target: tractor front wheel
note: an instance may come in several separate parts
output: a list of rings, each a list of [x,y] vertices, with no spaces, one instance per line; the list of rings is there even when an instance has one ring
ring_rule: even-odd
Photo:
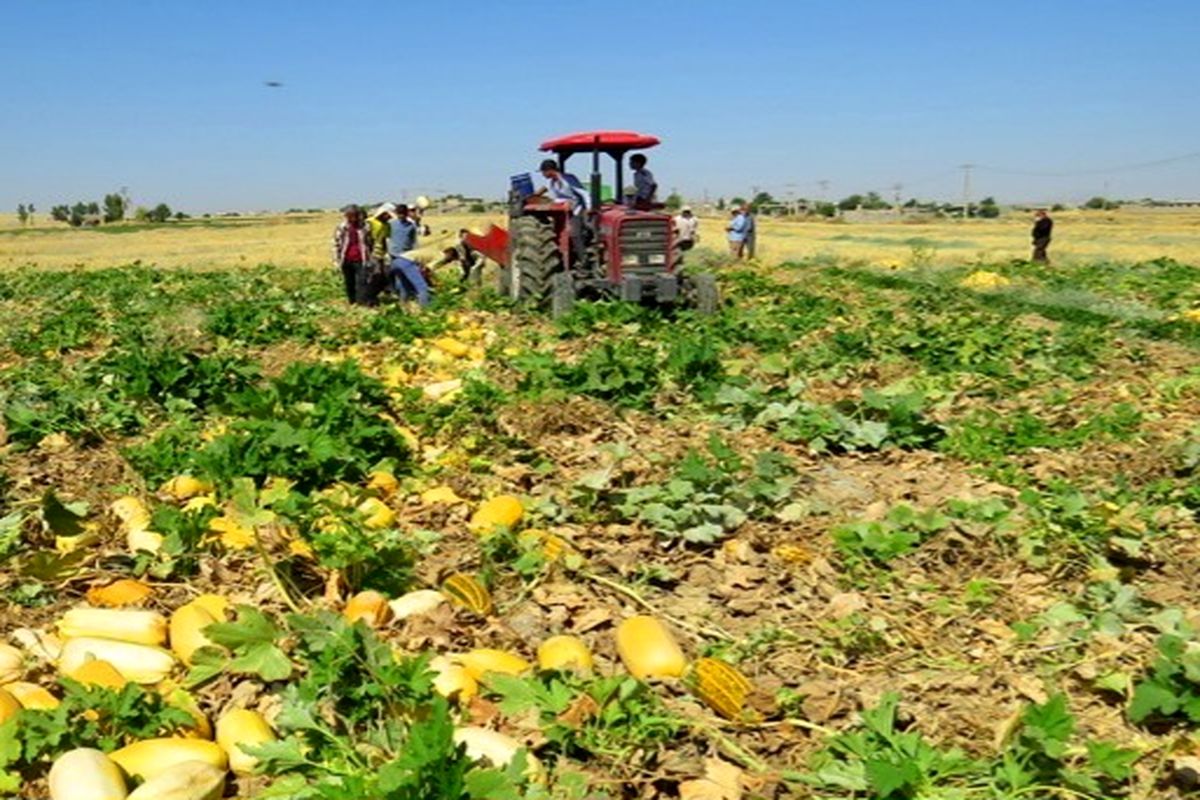
[[[701,273],[687,278],[687,297],[691,306],[695,308],[698,313],[705,316],[712,316],[719,312],[721,302],[720,293],[715,276],[709,273]]]
[[[550,301],[552,318],[557,319],[570,313],[574,306],[576,298],[576,291],[572,277],[564,271],[553,275],[551,279]]]
[[[507,294],[515,300],[540,305],[551,297],[552,277],[563,272],[562,260],[552,223],[532,217],[523,217],[513,221],[511,234],[512,238],[511,261],[508,273],[508,287],[503,286],[505,275],[501,274],[502,290],[508,288]]]

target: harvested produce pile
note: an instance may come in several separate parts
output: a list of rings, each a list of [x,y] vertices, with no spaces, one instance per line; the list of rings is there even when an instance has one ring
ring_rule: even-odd
[[[667,317],[631,305],[582,305],[556,324],[487,295],[445,294],[428,314],[346,308],[312,274],[268,267],[237,271],[16,271],[0,276],[2,451],[0,474],[0,788],[14,796],[73,798],[841,797],[1170,797],[1200,780],[1200,643],[1196,601],[1200,391],[1200,269],[1165,260],[1070,270],[1015,264],[912,271],[804,264],[720,273],[730,306],[715,318]]]

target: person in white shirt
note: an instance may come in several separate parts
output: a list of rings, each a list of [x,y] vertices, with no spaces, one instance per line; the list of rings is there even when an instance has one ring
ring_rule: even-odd
[[[582,215],[588,208],[589,198],[579,181],[574,176],[563,173],[554,159],[545,159],[540,166],[540,172],[547,182],[546,186],[538,190],[535,194],[547,196],[554,201],[567,203],[571,213],[569,222],[571,239],[577,258],[581,258],[585,250],[583,238]]]
[[[698,220],[693,214],[692,209],[688,206],[683,206],[678,215],[674,217],[674,224],[676,241],[680,250],[685,251],[692,249],[699,240]]]

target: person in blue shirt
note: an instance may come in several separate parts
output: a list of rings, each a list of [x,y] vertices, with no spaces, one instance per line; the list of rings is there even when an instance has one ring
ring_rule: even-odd
[[[430,290],[421,268],[421,265],[406,255],[417,249],[418,237],[418,225],[410,217],[409,208],[404,204],[399,204],[389,224],[390,230],[387,246],[388,255],[391,263],[390,274],[395,292],[403,301],[415,296],[422,308],[430,303]]]
[[[540,171],[548,184],[536,192],[537,195],[546,196],[553,201],[568,203],[570,210],[569,227],[573,248],[578,255],[585,252],[582,221],[584,212],[588,209],[589,201],[588,194],[575,176],[563,173],[554,159],[545,159],[540,166]]]
[[[743,252],[747,259],[754,259],[756,251],[756,222],[754,209],[748,204],[742,208],[742,213],[746,221]]]
[[[653,175],[646,167],[647,157],[641,153],[630,156],[629,165],[633,171],[633,179],[635,191],[634,202],[634,207],[643,210],[647,210],[653,207],[656,202],[657,184]]]
[[[748,222],[743,209],[736,207],[731,210],[731,223],[726,227],[731,255],[740,260],[743,256]]]

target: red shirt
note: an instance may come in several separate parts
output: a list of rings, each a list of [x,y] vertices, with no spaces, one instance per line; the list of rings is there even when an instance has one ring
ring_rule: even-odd
[[[348,233],[349,237],[344,257],[344,262],[357,262],[361,263],[364,259],[361,247],[361,232],[359,229],[351,228]]]

